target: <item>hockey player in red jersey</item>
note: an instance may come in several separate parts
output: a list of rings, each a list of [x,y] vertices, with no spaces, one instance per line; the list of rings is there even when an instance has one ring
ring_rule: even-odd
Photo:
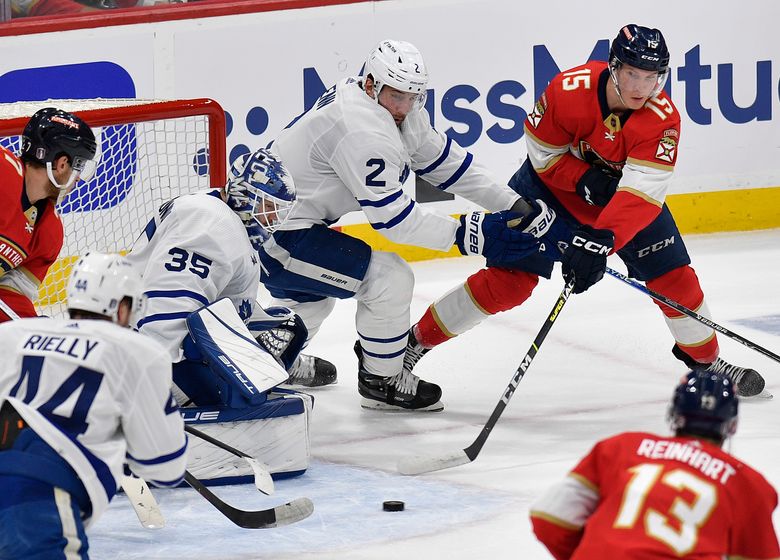
[[[3,309],[6,305],[19,317],[31,317],[37,315],[32,302],[37,297],[38,289],[49,268],[57,258],[63,243],[63,227],[55,209],[56,202],[74,186],[85,167],[95,157],[96,144],[93,132],[83,120],[67,112],[54,108],[44,108],[34,114],[23,131],[20,157],[0,146],[0,254],[0,300],[5,305],[0,308],[0,322],[10,319]]]
[[[612,43],[609,62],[592,61],[556,75],[524,122],[529,157],[508,184],[527,199],[541,199],[558,214],[558,231],[564,230],[557,247],[547,245],[546,251],[509,264],[489,265],[432,304],[413,328],[404,363],[410,371],[425,351],[475,326],[487,316],[521,305],[531,294],[540,276],[550,278],[555,260],[561,260],[564,279],[575,278],[574,293],[581,293],[604,277],[607,255],[616,252],[625,263],[631,276],[645,282],[649,288],[709,317],[706,301],[677,226],[664,202],[676,160],[680,129],[680,115],[663,88],[669,73],[669,54],[661,31],[631,24],[622,28]],[[664,305],[659,304],[675,342],[672,353],[690,368],[726,373],[736,384],[740,396],[765,395],[763,378],[754,370],[732,365],[719,358],[718,342],[714,330]]]
[[[771,515],[778,502],[777,493],[761,474],[720,448],[725,440],[736,431],[738,403],[732,382],[724,375],[699,370],[689,372],[675,390],[667,418],[676,434],[672,437],[663,437],[648,433],[627,432],[599,442],[562,482],[550,489],[532,506],[531,519],[535,534],[556,559],[630,558],[634,560],[657,560],[665,558],[695,558],[699,560],[719,560],[724,558],[779,559],[780,553]]]

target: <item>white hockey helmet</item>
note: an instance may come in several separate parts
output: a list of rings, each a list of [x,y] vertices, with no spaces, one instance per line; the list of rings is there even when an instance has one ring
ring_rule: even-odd
[[[373,79],[375,92],[374,99],[378,102],[380,90],[386,85],[402,92],[418,94],[414,106],[418,108],[424,106],[427,93],[428,72],[420,52],[415,46],[407,42],[387,39],[380,42],[370,53],[365,64],[364,75]]]
[[[227,203],[241,218],[245,223],[252,219],[269,234],[276,230],[286,219],[296,200],[296,189],[291,175],[278,158],[267,149],[261,148],[254,152],[243,155],[237,158],[231,167],[230,174],[226,188]]]
[[[135,324],[143,315],[146,299],[142,292],[142,278],[126,258],[118,254],[109,254],[93,252],[85,255],[74,265],[67,286],[67,306],[69,310],[80,310],[110,317],[113,323],[117,323],[119,304],[126,296],[131,299],[130,325]]]

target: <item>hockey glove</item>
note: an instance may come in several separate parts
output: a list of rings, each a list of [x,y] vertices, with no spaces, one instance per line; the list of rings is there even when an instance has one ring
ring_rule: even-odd
[[[582,176],[576,185],[576,193],[590,205],[602,207],[606,206],[616,192],[620,179],[620,175],[613,174],[608,171],[598,167],[591,166]]]
[[[573,276],[575,279],[573,293],[582,293],[603,278],[606,268],[607,256],[614,247],[614,235],[610,230],[602,229],[595,229],[588,225],[584,225],[574,231],[568,247],[564,250],[562,260],[562,270],[564,279],[568,283]]]
[[[456,232],[456,244],[463,255],[482,255],[487,259],[497,263],[517,261],[539,250],[539,241],[533,235],[511,228],[508,222],[518,225],[524,216],[513,212],[507,211],[492,213],[481,211],[476,211],[460,216],[460,225]]]

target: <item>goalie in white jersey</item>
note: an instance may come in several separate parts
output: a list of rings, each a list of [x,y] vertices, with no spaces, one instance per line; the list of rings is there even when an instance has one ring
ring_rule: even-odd
[[[69,319],[38,318],[22,319],[0,325],[0,355],[4,356],[0,376],[0,517],[4,528],[0,533],[0,558],[87,558],[88,544],[84,530],[102,514],[119,486],[125,462],[133,472],[158,486],[176,486],[182,481],[186,462],[187,441],[181,416],[171,394],[171,368],[169,356],[158,343],[125,327],[143,307],[140,278],[123,256],[94,253],[83,257],[74,267],[67,289]]]
[[[374,251],[362,241],[327,227],[349,212],[363,210],[373,228],[392,241],[446,252],[456,244],[463,254],[482,254],[496,263],[541,250],[539,240],[555,218],[544,206],[523,200],[509,188],[498,184],[462,147],[433,129],[424,106],[428,76],[421,54],[412,44],[386,39],[372,51],[365,65],[365,76],[345,79],[326,91],[312,107],[281,132],[270,148],[282,158],[296,182],[298,201],[286,220],[259,251],[263,268],[262,280],[278,304],[290,307],[303,318],[312,338],[339,298],[355,298],[358,302],[356,323],[359,339],[354,347],[359,359],[358,387],[366,408],[442,411],[439,386],[421,380],[402,367],[407,343],[414,278],[410,267],[395,253]],[[413,170],[441,190],[456,194],[497,213],[473,212],[458,220],[426,210],[403,192],[402,186]]]
[[[142,274],[147,305],[146,313],[137,323],[138,331],[158,340],[168,349],[173,366],[174,394],[181,405],[242,407],[262,404],[265,389],[287,381],[289,370],[293,383],[311,386],[335,382],[336,367],[322,359],[302,356],[298,353],[306,337],[302,322],[287,308],[262,309],[256,302],[260,279],[260,267],[256,248],[287,212],[295,200],[295,188],[285,169],[270,152],[261,149],[242,158],[234,167],[228,187],[182,195],[163,204],[134,245],[127,257]],[[198,313],[225,299],[216,311],[220,321],[231,326],[219,335],[202,325]],[[256,367],[249,367],[261,377],[247,381],[248,370],[242,369],[229,349],[235,343],[251,355]],[[301,332],[294,345],[286,345],[296,332]],[[257,336],[262,352],[254,343]],[[289,337],[278,341],[277,335]]]

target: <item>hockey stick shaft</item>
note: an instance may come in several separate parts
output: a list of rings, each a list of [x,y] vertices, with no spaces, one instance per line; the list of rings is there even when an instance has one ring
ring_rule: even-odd
[[[252,469],[254,473],[255,486],[260,491],[267,495],[273,494],[274,490],[274,482],[266,467],[256,459],[248,454],[233,447],[185,423],[185,431],[190,434],[226,451],[232,454],[245,459]]]
[[[646,294],[656,301],[664,304],[711,328],[717,332],[738,342],[743,345],[764,355],[780,363],[780,356],[761,346],[737,334],[707,318],[663,295],[652,290],[623,274],[608,267],[605,271],[613,277],[625,283]]]
[[[489,418],[473,443],[461,451],[437,457],[411,457],[407,460],[399,461],[399,471],[403,474],[419,474],[457,466],[474,461],[480,452],[497,422],[503,413],[519,384],[526,373],[541,346],[570,296],[574,285],[574,278],[567,283],[534,340],[514,374]]]
[[[218,510],[233,523],[243,528],[252,529],[277,527],[297,522],[310,516],[314,509],[313,503],[307,498],[299,498],[287,503],[264,510],[243,510],[233,507],[222,500],[212,492],[199,480],[192,475],[189,471],[185,471],[185,481]]]

